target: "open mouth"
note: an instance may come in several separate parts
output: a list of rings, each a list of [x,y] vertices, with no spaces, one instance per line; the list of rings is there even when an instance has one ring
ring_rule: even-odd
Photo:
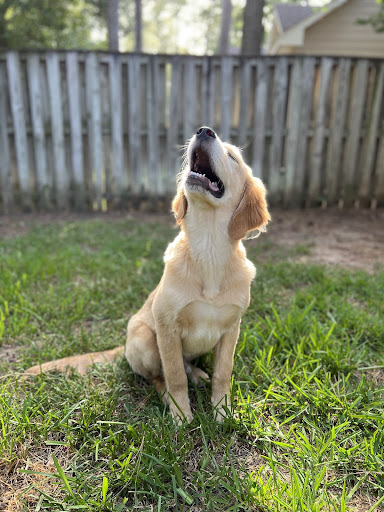
[[[191,168],[187,178],[188,184],[201,186],[212,194],[215,198],[221,198],[224,193],[224,185],[217,175],[213,171],[210,164],[209,158],[206,152],[201,149],[197,149],[193,151],[191,161]]]

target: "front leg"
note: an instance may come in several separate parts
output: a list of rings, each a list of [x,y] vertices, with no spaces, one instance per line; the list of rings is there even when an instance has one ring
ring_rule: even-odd
[[[171,328],[163,324],[157,325],[156,324],[157,339],[167,391],[167,399],[171,413],[175,421],[180,424],[184,418],[190,423],[192,420],[192,414],[188,394],[188,381],[184,366],[182,350],[182,342],[178,331],[175,327]]]
[[[218,422],[222,422],[226,416],[225,407],[230,407],[230,386],[232,373],[235,348],[239,334],[240,320],[231,330],[224,334],[214,349],[214,368],[212,380],[212,393],[211,402],[215,409],[215,416]]]

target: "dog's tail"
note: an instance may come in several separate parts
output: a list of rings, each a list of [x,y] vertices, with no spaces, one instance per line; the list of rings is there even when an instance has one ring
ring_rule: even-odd
[[[26,370],[23,376],[28,378],[29,376],[56,370],[62,372],[72,368],[76,370],[79,373],[84,375],[94,363],[110,363],[124,353],[124,346],[121,346],[114,349],[67,357],[39,365],[34,366]]]

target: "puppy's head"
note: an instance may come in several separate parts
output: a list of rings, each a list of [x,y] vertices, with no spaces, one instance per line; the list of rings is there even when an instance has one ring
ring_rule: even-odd
[[[266,194],[265,188],[261,180],[253,177],[251,169],[245,164],[238,148],[227,143],[223,143],[213,130],[207,127],[201,127],[190,141],[186,153],[186,165],[181,171],[177,194],[174,199],[172,206],[178,225],[186,215],[189,203],[197,203],[202,207],[219,208],[231,213],[228,229],[228,233],[231,238],[237,240],[246,236],[247,232],[257,228],[262,229],[270,219],[265,198]]]

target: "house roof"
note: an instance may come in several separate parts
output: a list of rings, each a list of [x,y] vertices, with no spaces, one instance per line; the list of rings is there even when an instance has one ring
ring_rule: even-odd
[[[275,7],[275,12],[279,19],[280,25],[282,32],[284,32],[294,25],[295,25],[305,18],[309,17],[313,12],[313,7],[294,4],[277,4]]]

